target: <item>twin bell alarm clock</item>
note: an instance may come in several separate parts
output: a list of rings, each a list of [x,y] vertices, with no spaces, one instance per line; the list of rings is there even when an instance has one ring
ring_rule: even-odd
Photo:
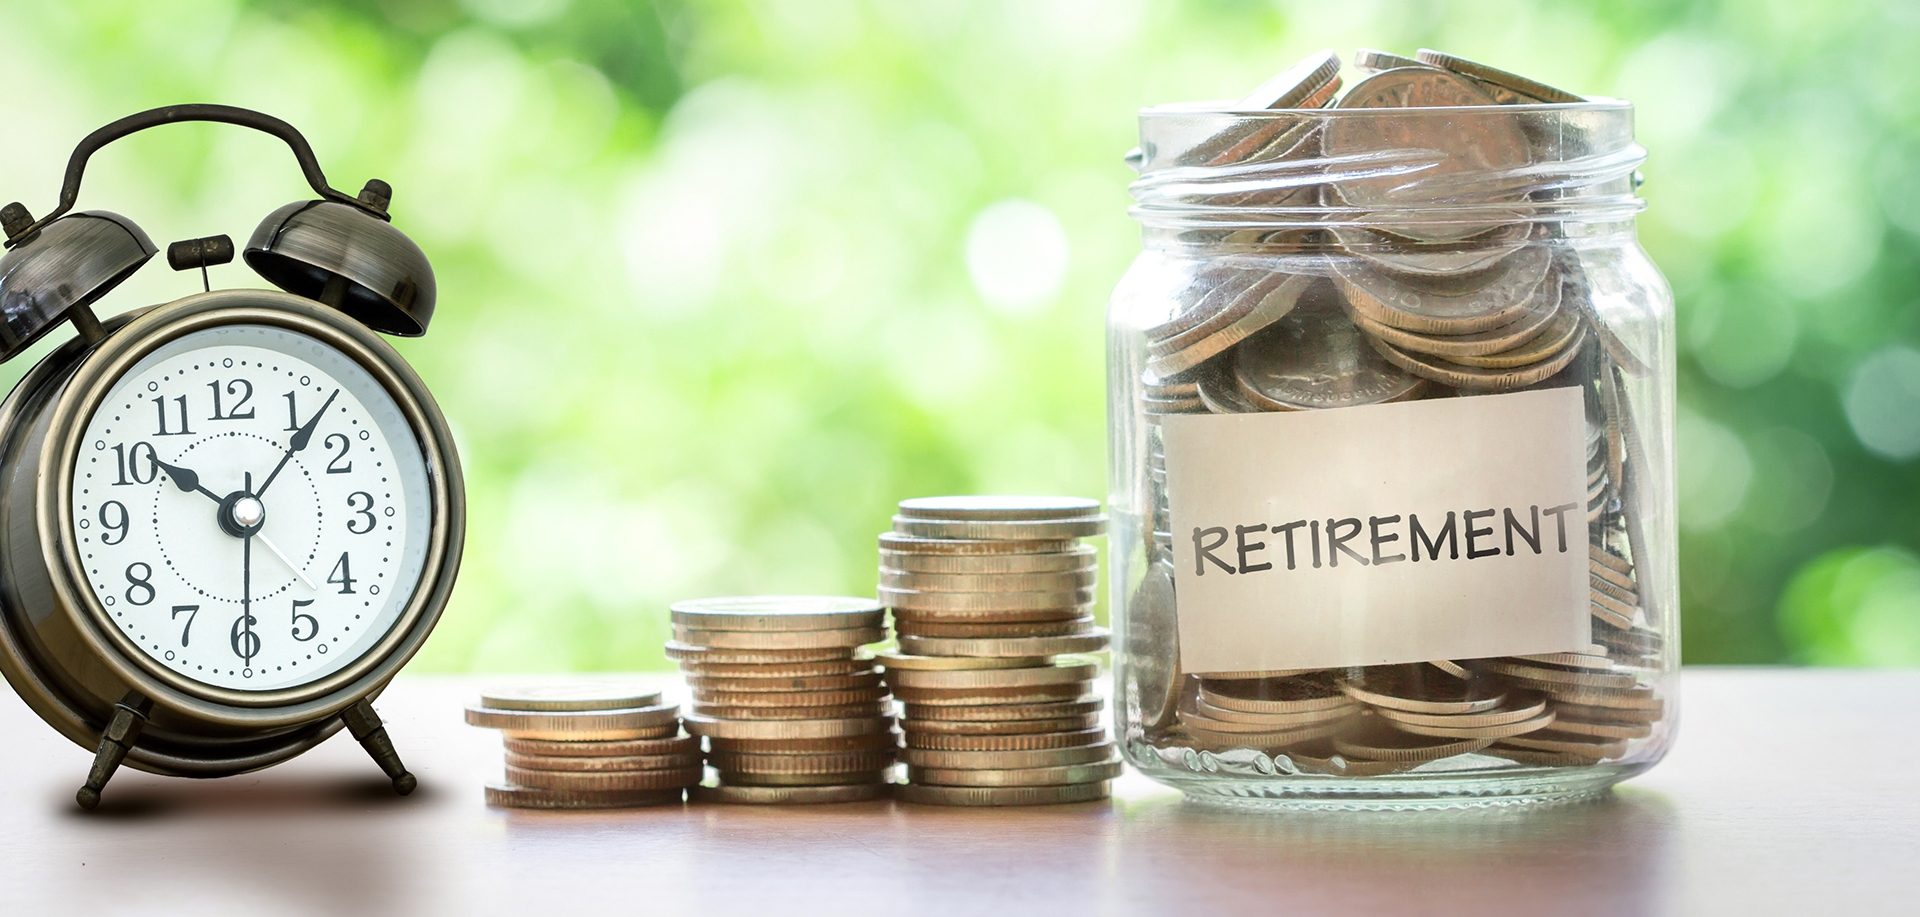
[[[77,801],[88,809],[121,763],[156,774],[215,778],[291,759],[346,727],[405,795],[416,786],[370,703],[427,639],[453,588],[464,539],[464,488],[449,426],[419,377],[380,335],[421,336],[436,305],[434,274],[421,250],[389,222],[390,186],[374,179],[355,197],[331,188],[302,134],[276,117],[228,106],[186,105],[151,110],[111,123],[85,138],[71,155],[57,207],[37,220],[18,202],[0,210],[7,252],[0,259],[0,360],[11,360],[66,321],[78,333],[30,369],[0,407],[0,671],[37,714],[71,740],[97,752]],[[92,306],[156,255],[156,246],[131,219],[107,211],[73,211],[89,156],[114,140],[152,127],[184,121],[220,122],[261,130],[286,142],[319,199],[294,202],[269,213],[240,252],[248,267],[280,289],[211,289],[207,268],[232,261],[235,245],[224,235],[170,245],[170,267],[200,271],[204,292],[100,321]]]

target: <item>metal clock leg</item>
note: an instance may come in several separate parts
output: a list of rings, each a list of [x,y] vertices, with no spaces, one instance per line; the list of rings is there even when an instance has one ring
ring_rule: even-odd
[[[104,731],[85,786],[76,793],[77,802],[82,808],[92,810],[98,805],[101,791],[122,762],[145,726],[152,702],[136,692],[130,692],[115,706],[113,715]]]
[[[417,785],[417,779],[405,769],[380,719],[368,700],[362,699],[342,712],[341,718],[352,735],[391,779],[396,792],[403,796],[410,794]]]

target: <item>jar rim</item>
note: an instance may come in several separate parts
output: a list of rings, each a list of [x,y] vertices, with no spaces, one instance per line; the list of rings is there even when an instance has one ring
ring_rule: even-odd
[[[1414,112],[1429,113],[1485,113],[1494,111],[1512,114],[1531,113],[1632,111],[1633,105],[1630,101],[1602,96],[1589,96],[1585,101],[1572,103],[1549,103],[1503,104],[1495,106],[1442,106],[1371,108],[1249,109],[1238,108],[1239,100],[1208,100],[1165,103],[1140,108],[1137,113],[1141,118],[1211,114],[1251,119],[1308,116],[1334,118],[1366,117]]]

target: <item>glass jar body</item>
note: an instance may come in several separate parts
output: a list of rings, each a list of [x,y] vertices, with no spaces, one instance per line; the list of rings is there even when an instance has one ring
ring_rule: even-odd
[[[1186,186],[1171,198],[1137,184],[1146,247],[1116,288],[1108,310],[1111,563],[1118,729],[1126,758],[1143,772],[1200,800],[1232,805],[1398,808],[1550,801],[1592,795],[1659,761],[1677,720],[1678,602],[1672,437],[1674,361],[1671,292],[1632,234],[1630,114],[1540,110],[1527,117],[1529,138],[1569,118],[1599,119],[1580,144],[1532,152],[1552,187],[1509,187],[1493,199],[1431,196],[1392,212],[1352,206],[1360,177],[1318,172],[1310,183],[1271,179],[1301,173],[1300,154],[1261,175],[1231,174],[1234,207],[1221,208],[1205,166],[1167,165]],[[1143,114],[1144,186],[1175,129]]]

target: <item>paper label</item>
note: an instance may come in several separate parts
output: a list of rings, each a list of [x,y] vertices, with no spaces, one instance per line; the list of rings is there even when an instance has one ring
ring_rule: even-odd
[[[1587,572],[1585,416],[1580,389],[1568,388],[1290,413],[1168,415],[1162,419],[1175,563],[1181,667],[1191,674],[1356,666],[1585,650],[1591,642]]]

